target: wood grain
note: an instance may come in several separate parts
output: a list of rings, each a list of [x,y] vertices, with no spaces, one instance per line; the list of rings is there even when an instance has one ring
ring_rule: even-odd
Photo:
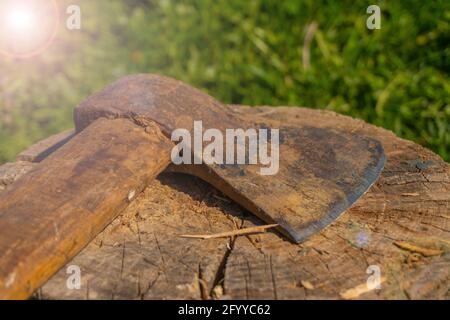
[[[74,137],[75,133],[73,129],[71,129],[61,133],[53,135],[43,140],[38,142],[22,152],[16,157],[17,161],[40,162],[48,156],[53,153],[59,148],[69,141],[70,139]]]
[[[39,164],[0,195],[0,299],[15,299],[26,298],[31,294],[84,247],[124,209],[131,202],[130,194],[139,194],[151,180],[166,167],[170,160],[169,155],[173,144],[161,134],[156,124],[145,129],[128,120],[123,119],[113,120],[99,119],[45,160]]]
[[[449,298],[450,278],[450,166],[433,153],[411,142],[400,139],[390,132],[347,117],[324,111],[283,108],[278,109],[262,108],[260,116],[269,117],[274,123],[288,121],[295,124],[313,123],[321,127],[357,132],[380,140],[385,148],[388,160],[381,178],[372,190],[358,201],[356,205],[331,226],[302,245],[294,246],[273,234],[246,237],[237,239],[227,260],[224,285],[225,292],[234,298],[255,299],[308,299],[321,298],[342,299],[349,290],[365,286],[369,276],[366,272],[369,266],[378,266],[386,280],[381,286],[381,290],[367,290],[359,296],[352,298],[373,299],[398,299]],[[418,256],[396,246],[395,241],[405,241],[424,248],[442,250],[442,255],[433,257]],[[312,283],[312,288],[306,288],[301,281]],[[254,225],[255,221],[246,221],[245,227]],[[242,113],[251,112],[247,109],[240,109]],[[428,167],[422,167],[422,163],[429,163]]]

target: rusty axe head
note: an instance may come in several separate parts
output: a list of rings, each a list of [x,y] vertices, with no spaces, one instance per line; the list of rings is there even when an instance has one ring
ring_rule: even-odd
[[[195,175],[205,180],[266,222],[279,224],[280,231],[296,242],[301,242],[328,225],[365,193],[381,173],[385,160],[383,149],[379,142],[362,136],[333,130],[310,127],[286,127],[280,124],[279,131],[279,169],[277,174],[265,176],[259,174],[256,166],[248,164],[212,164],[171,166],[169,170]],[[150,122],[156,122],[167,137],[178,128],[193,130],[193,121],[202,121],[204,127],[218,129],[224,132],[228,129],[268,128],[267,124],[262,120],[244,118],[235,114],[228,108],[206,94],[179,81],[156,75],[136,75],[120,79],[102,91],[90,97],[75,110],[75,122],[77,130],[81,131],[98,118],[128,118],[143,126]]]

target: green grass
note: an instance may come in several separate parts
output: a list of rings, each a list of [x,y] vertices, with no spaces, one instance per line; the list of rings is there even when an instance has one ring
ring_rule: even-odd
[[[153,72],[172,76],[203,89],[223,102],[240,104],[305,106],[332,110],[359,118],[394,131],[399,136],[415,141],[437,152],[446,160],[450,160],[450,47],[450,5],[448,1],[378,1],[382,11],[382,29],[373,31],[366,29],[367,1],[280,1],[272,0],[226,1],[218,0],[152,1],[85,0],[65,2],[81,4],[83,18],[83,31],[61,30],[55,43],[45,54],[28,61],[0,60],[0,162],[11,160],[15,154],[33,142],[72,125],[71,109],[89,94],[125,74],[143,72]],[[305,68],[303,61],[305,31],[314,22],[318,27],[310,46],[310,68]]]

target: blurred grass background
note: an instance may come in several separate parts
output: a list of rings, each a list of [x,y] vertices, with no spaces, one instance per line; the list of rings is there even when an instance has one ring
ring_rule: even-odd
[[[60,0],[61,14],[65,15],[65,5],[79,4],[82,11],[82,31],[70,31],[61,26],[56,41],[45,53],[28,60],[13,60],[0,57],[0,163],[12,160],[17,153],[36,141],[73,126],[72,109],[90,94],[125,74],[147,72],[158,73],[174,77],[201,88],[223,102],[236,104],[305,106],[332,110],[363,119],[369,122],[392,130],[400,136],[417,142],[437,152],[446,160],[450,161],[450,62],[450,4],[449,0],[427,1],[372,1],[226,0],[84,0],[72,1]],[[382,10],[382,29],[373,31],[366,29],[366,9],[371,4],[379,4]],[[312,36],[309,46],[304,42],[307,32]],[[304,54],[309,53],[309,64]]]

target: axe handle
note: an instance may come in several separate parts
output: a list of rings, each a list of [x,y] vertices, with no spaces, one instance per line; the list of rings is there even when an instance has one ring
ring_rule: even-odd
[[[19,180],[0,196],[0,299],[26,299],[49,278],[69,261],[117,216],[138,193],[170,163],[170,152],[173,146],[172,142],[163,135],[156,124],[151,124],[145,129],[126,119],[98,119],[48,158],[39,164],[28,174]]]

